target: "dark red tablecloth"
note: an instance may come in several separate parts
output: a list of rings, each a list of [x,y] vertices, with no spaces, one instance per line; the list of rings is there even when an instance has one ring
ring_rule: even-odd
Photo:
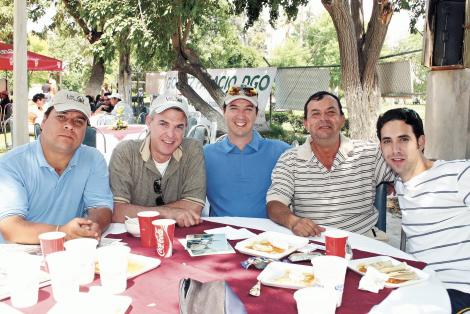
[[[187,234],[194,234],[203,233],[204,230],[221,226],[221,224],[206,221],[200,225],[189,228],[176,228],[173,257],[164,259],[159,267],[128,281],[128,288],[123,294],[133,298],[132,304],[127,313],[179,313],[178,300],[179,283],[180,279],[189,277],[204,282],[218,280],[226,280],[231,287],[244,303],[249,313],[280,313],[284,314],[297,313],[295,301],[293,297],[294,290],[262,286],[260,297],[252,297],[248,295],[248,291],[256,282],[256,278],[261,271],[254,269],[244,270],[240,265],[241,261],[246,260],[248,256],[241,253],[195,257],[191,257],[177,239],[185,238]],[[352,313],[350,314],[367,313],[371,307],[379,303],[388,296],[392,289],[385,288],[377,294],[356,289],[361,276],[349,270],[347,271],[342,306],[336,310],[337,314]],[[26,313],[46,313],[54,304],[51,287],[40,289],[40,301],[36,306],[26,309],[21,309]],[[154,250],[140,247],[140,239],[127,234],[110,235],[110,237],[123,239],[132,249],[132,253],[156,257]],[[377,255],[359,250],[354,250],[354,258],[363,258]],[[425,264],[411,261],[406,262],[411,265],[420,269],[424,268]],[[98,277],[91,285],[99,285]],[[233,247],[237,241],[231,241]],[[257,233],[262,231],[251,230]]]

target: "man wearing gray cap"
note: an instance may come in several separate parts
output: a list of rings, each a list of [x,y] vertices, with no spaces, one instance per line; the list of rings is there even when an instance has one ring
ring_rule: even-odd
[[[128,122],[128,123],[132,123],[134,122],[134,118],[133,111],[129,104],[128,104],[120,99],[122,99],[120,94],[118,93],[114,93],[109,96],[110,102],[110,103],[113,107],[111,114],[115,116],[120,116],[122,120]]]
[[[114,199],[114,206],[113,222],[123,222],[126,216],[135,217],[138,212],[151,210],[160,212],[160,217],[175,219],[179,226],[191,226],[199,223],[201,212],[205,202],[206,182],[204,162],[202,146],[197,140],[184,138],[188,114],[187,105],[176,97],[170,96],[161,96],[153,101],[146,122],[149,132],[148,136],[142,140],[131,140],[122,142],[114,149],[110,162],[110,181]]]
[[[50,107],[46,110],[41,126],[42,132],[37,141],[16,148],[0,158],[0,243],[4,241],[31,244],[38,243],[38,234],[50,231],[61,231],[66,233],[66,239],[81,237],[90,237],[99,238],[111,221],[113,205],[106,164],[102,155],[94,148],[82,145],[91,112],[88,100],[85,96],[75,92],[62,90],[54,98]]]

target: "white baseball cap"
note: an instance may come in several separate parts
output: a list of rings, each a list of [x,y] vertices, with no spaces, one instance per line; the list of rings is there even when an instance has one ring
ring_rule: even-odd
[[[188,105],[186,100],[180,97],[173,95],[160,95],[152,101],[150,108],[150,114],[156,113],[158,114],[172,108],[182,110],[188,120]]]
[[[107,97],[112,98],[120,99],[120,100],[122,99],[120,94],[118,93],[113,93]]]
[[[52,100],[51,107],[53,106],[57,112],[71,111],[73,110],[81,112],[89,119],[91,115],[91,110],[88,99],[83,95],[77,92],[65,90],[60,90],[55,96]]]

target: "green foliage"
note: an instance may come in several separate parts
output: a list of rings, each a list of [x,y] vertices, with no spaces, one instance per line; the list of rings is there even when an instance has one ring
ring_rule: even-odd
[[[263,65],[263,61],[262,56],[259,51],[251,46],[244,45],[240,39],[242,32],[234,22],[235,18],[230,16],[227,10],[220,9],[217,16],[213,16],[214,23],[209,25],[200,26],[196,26],[191,36],[191,47],[198,53],[203,65],[207,68],[258,67]],[[260,46],[260,41],[256,43]]]
[[[306,65],[309,59],[310,59],[310,55],[307,47],[303,47],[299,40],[297,40],[294,38],[290,38],[285,41],[284,45],[279,46],[274,49],[270,63],[275,66],[279,67],[283,67],[302,66]]]
[[[0,0],[0,41],[11,43],[13,40],[13,1],[9,0]]]
[[[270,126],[270,130],[265,132],[259,132],[263,135],[261,136],[268,138],[281,140],[289,144],[291,144],[295,141],[296,141],[300,144],[304,143],[306,139],[306,136],[302,134],[298,134],[292,131],[288,131],[283,128],[282,126],[275,124],[271,124]]]
[[[292,0],[288,1],[280,0],[233,0],[233,11],[236,15],[245,12],[247,16],[246,29],[252,26],[254,22],[258,19],[262,11],[265,7],[269,8],[270,22],[273,27],[278,18],[280,9],[282,8],[289,20],[293,20],[297,15],[299,6],[305,6],[308,2],[308,0]]]
[[[89,45],[82,35],[76,35],[71,37],[51,34],[49,35],[47,40],[51,56],[55,57],[62,60],[65,66],[62,76],[62,87],[68,89],[78,91],[82,91],[88,80],[90,74],[92,59],[91,53],[87,48]]]
[[[422,65],[421,59],[422,55],[420,51],[416,53],[404,56],[399,56],[387,59],[387,62],[396,61],[407,59],[412,60],[412,68],[414,79],[413,83],[414,87],[414,92],[420,94],[425,94],[426,90],[426,80],[429,70],[429,69]],[[422,49],[422,43],[423,39],[421,34],[415,33],[416,34],[411,34],[407,37],[399,42],[397,46],[392,47],[384,46],[382,51],[382,55],[397,54],[403,52],[407,52]]]
[[[264,134],[269,138],[273,138],[282,140],[290,144],[295,140],[299,143],[302,144],[305,140],[306,133],[303,126],[303,117],[291,111],[284,112],[273,112],[271,119],[270,130]]]

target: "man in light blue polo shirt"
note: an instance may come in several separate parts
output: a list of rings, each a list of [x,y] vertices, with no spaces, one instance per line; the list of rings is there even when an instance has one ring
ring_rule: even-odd
[[[0,158],[0,241],[30,244],[38,243],[38,235],[45,232],[58,230],[66,233],[66,239],[81,237],[91,237],[98,238],[108,226],[111,220],[113,204],[112,196],[109,185],[107,166],[101,154],[94,148],[82,145],[90,115],[90,107],[86,97],[75,92],[60,90],[45,113],[41,124],[42,132],[38,140],[15,149]]]
[[[240,86],[231,86],[227,92],[224,103],[224,116],[228,131],[227,135],[221,142],[204,146],[204,154],[206,166],[207,190],[207,195],[210,205],[210,216],[237,216],[266,218],[266,193],[271,183],[271,173],[280,155],[290,146],[282,141],[262,138],[258,132],[253,129],[258,111],[258,96],[255,88]]]

